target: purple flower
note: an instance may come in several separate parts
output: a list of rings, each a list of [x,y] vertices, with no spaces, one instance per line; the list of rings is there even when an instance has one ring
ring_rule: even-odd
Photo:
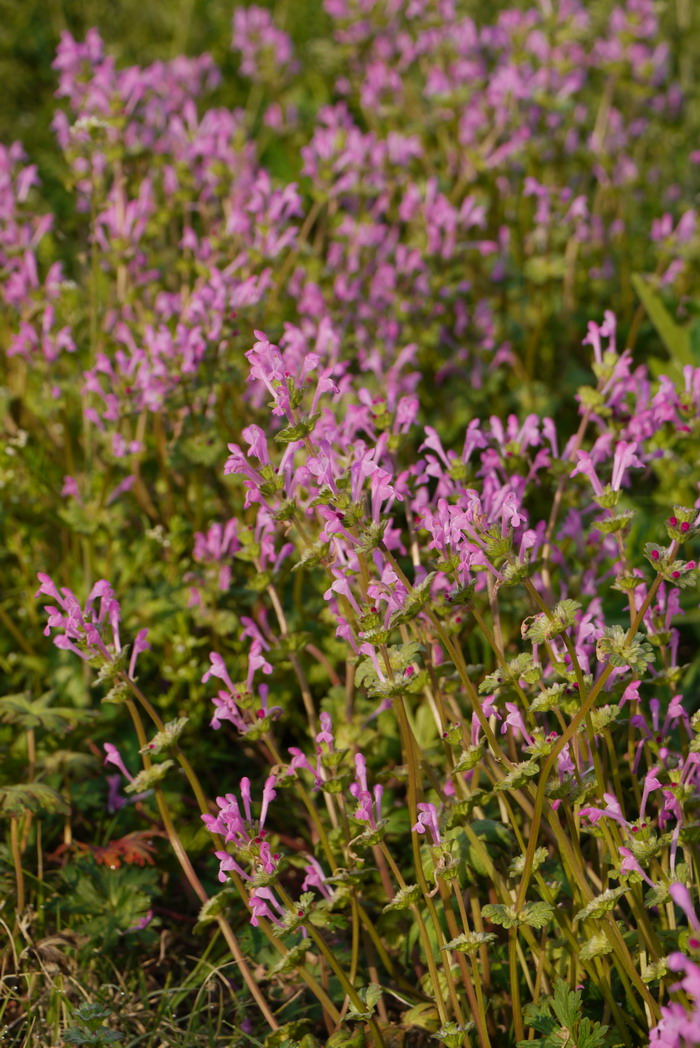
[[[304,892],[314,887],[325,899],[330,899],[333,895],[332,891],[325,882],[325,874],[319,862],[309,855],[307,865],[304,867],[305,877],[300,889]]]
[[[434,845],[441,845],[441,840],[437,816],[437,812],[434,804],[430,803],[420,803],[417,805],[418,815],[417,821],[411,828],[413,832],[423,834],[429,831]]]
[[[72,651],[84,660],[96,657],[103,661],[112,662],[115,655],[122,651],[119,634],[120,606],[114,595],[110,585],[106,580],[100,580],[93,586],[84,609],[70,589],[62,588],[60,593],[50,577],[42,573],[37,573],[41,584],[35,596],[45,595],[57,602],[58,607],[49,605],[43,609],[48,613],[48,623],[43,633],[49,637],[52,631],[59,631],[54,637],[54,644],[61,649]],[[108,626],[110,631],[111,652],[102,637]],[[95,605],[99,599],[99,608]]]
[[[371,830],[376,830],[382,817],[381,806],[383,791],[383,786],[379,784],[375,785],[372,792],[368,789],[366,766],[366,761],[362,753],[356,753],[355,758],[355,764],[356,780],[348,786],[350,794],[356,801],[358,805],[352,817],[359,822],[366,823]]]
[[[233,28],[232,49],[242,55],[241,73],[255,80],[266,80],[265,72],[268,66],[273,74],[278,75],[291,64],[293,56],[291,40],[285,33],[274,25],[269,11],[256,5],[245,7],[236,7],[233,16]]]
[[[120,780],[119,776],[106,776],[108,785],[108,811],[112,813],[130,803],[135,803],[147,797],[151,794],[150,790],[131,795],[128,799],[121,796],[119,789]],[[134,782],[134,777],[127,768],[116,746],[110,743],[104,743],[103,747],[105,754],[104,764],[116,766],[129,783]]]
[[[240,803],[235,794],[229,793],[222,797],[217,797],[218,815],[202,814],[202,819],[210,833],[218,834],[235,847],[235,858],[226,852],[216,852],[220,861],[219,880],[225,883],[227,871],[234,870],[242,876],[247,877],[237,860],[243,860],[252,865],[253,873],[260,872],[270,875],[276,871],[280,856],[272,853],[264,828],[270,802],[276,798],[274,775],[266,779],[263,789],[259,815],[256,819],[253,814],[250,781],[246,776],[240,782]]]

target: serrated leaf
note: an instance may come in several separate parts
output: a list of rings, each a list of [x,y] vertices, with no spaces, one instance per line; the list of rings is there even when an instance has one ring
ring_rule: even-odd
[[[593,899],[584,907],[575,914],[574,919],[575,923],[579,921],[591,918],[598,919],[614,909],[620,897],[627,893],[630,889],[625,886],[613,889],[609,889]]]
[[[309,1035],[310,1021],[307,1019],[297,1019],[284,1024],[274,1031],[268,1034],[264,1042],[265,1048],[300,1048],[302,1041],[306,1039]]]
[[[174,761],[169,759],[161,763],[152,765],[153,766],[138,773],[132,781],[123,788],[126,793],[134,793],[145,792],[161,781],[166,775],[170,768],[174,766]]]
[[[479,744],[462,751],[461,755],[455,763],[453,769],[453,773],[457,774],[463,772],[472,770],[480,764],[483,760],[485,745],[483,739]]]
[[[58,792],[47,785],[37,782],[12,785],[0,787],[0,815],[16,816],[28,811],[35,813],[40,811],[67,815],[70,811],[70,806]]]
[[[352,1020],[366,1021],[372,1018],[378,1002],[383,995],[382,987],[375,983],[371,983],[367,987],[363,988],[358,991],[360,998],[366,1007],[363,1009],[357,1009],[352,1005],[348,1011],[348,1018]]]
[[[655,653],[643,633],[636,633],[633,638],[628,639],[626,630],[618,624],[604,627],[603,634],[596,643],[596,654],[599,661],[603,661],[606,654],[608,663],[615,667],[629,667],[633,672],[636,678],[640,678],[646,673],[647,665],[655,660]]]
[[[479,693],[490,692],[505,684],[516,684],[519,680],[524,679],[532,684],[541,677],[541,669],[536,666],[530,653],[524,652],[484,678],[478,686]]]
[[[421,888],[414,884],[405,886],[398,891],[390,902],[384,906],[383,912],[389,912],[393,910],[399,910],[408,909],[421,898]]]
[[[643,982],[648,983],[659,981],[664,978],[669,974],[668,957],[662,957],[657,962],[648,964],[642,971],[641,976]]]
[[[227,886],[211,896],[201,907],[198,916],[198,924],[204,924],[216,920],[226,909],[229,900],[239,898],[238,892],[233,887]]]
[[[592,524],[593,528],[606,535],[618,533],[628,528],[635,515],[635,511],[629,510],[621,514],[597,520]]]
[[[52,692],[47,692],[41,696],[33,699],[26,693],[20,693],[4,696],[0,700],[0,721],[18,724],[25,729],[37,728],[52,732],[63,733],[69,730],[81,721],[92,719],[98,716],[97,711],[70,708],[70,707],[51,706]]]
[[[402,607],[392,615],[390,622],[391,628],[410,621],[417,616],[430,600],[431,596],[430,586],[436,575],[435,571],[429,573],[421,582],[412,586],[405,598]]]
[[[116,1031],[105,1028],[94,1031],[74,1029],[66,1030],[63,1036],[64,1041],[68,1044],[90,1046],[98,1047],[108,1045],[116,1045],[122,1041],[122,1036]]]
[[[525,904],[519,915],[520,923],[538,929],[542,928],[549,924],[553,917],[554,909],[550,904],[543,902],[534,902]]]
[[[590,716],[594,735],[600,734],[606,728],[617,720],[621,713],[620,707],[616,705],[606,705],[592,710]]]
[[[321,416],[321,412],[316,412],[311,416],[299,420],[296,424],[287,426],[275,434],[274,438],[277,442],[286,444],[302,440],[312,432],[317,422]]]
[[[478,951],[480,947],[496,940],[497,936],[493,933],[480,932],[476,932],[463,933],[446,943],[441,949],[444,950],[455,950],[459,952],[468,954]]]
[[[539,765],[537,761],[531,760],[518,763],[509,771],[505,777],[494,786],[494,792],[501,792],[515,790],[522,788],[532,778],[538,774],[539,770]]]
[[[523,1010],[523,1017],[527,1025],[548,1037],[557,1029],[557,1025],[556,1020],[552,1017],[549,1000],[544,1000],[537,1003],[533,1003],[527,1004]],[[531,1045],[531,1041],[518,1042],[517,1048],[522,1048]]]
[[[140,749],[139,753],[148,753],[156,755],[173,747],[177,742],[185,728],[189,720],[186,716],[168,722],[164,725],[163,730],[158,732],[146,746]]]
[[[550,616],[542,613],[524,621],[522,629],[523,636],[535,643],[541,643],[551,639],[564,632],[575,623],[577,611],[583,606],[579,602],[569,599],[557,603]]]
[[[519,922],[518,916],[514,908],[506,906],[502,904],[488,904],[482,908],[482,917],[493,923],[508,929],[517,926]]]
[[[445,1045],[445,1048],[460,1048],[467,1043],[467,1034],[475,1028],[475,1023],[471,1020],[463,1025],[452,1021],[446,1023],[431,1037]]]
[[[521,854],[511,861],[509,868],[509,875],[513,877],[522,875],[525,864],[525,855]],[[534,872],[548,859],[548,850],[545,846],[536,849],[535,853],[533,857],[532,871]]]
[[[281,956],[277,962],[268,970],[268,974],[272,975],[290,972],[301,965],[305,960],[309,948],[307,940],[302,940],[292,946],[285,955]]]
[[[587,942],[580,948],[579,956],[582,961],[587,961],[612,952],[612,947],[607,938],[604,934],[596,934],[587,940]]]
[[[566,982],[559,980],[555,986],[552,1001],[552,1008],[561,1026],[569,1030],[573,1031],[580,1019],[581,1013],[581,991],[571,990]]]
[[[365,1048],[366,1042],[365,1036],[363,1028],[358,1026],[352,1031],[342,1028],[331,1035],[325,1043],[325,1048]]]
[[[530,708],[530,712],[548,712],[553,709],[561,707],[566,685],[562,683],[552,685],[541,691],[532,702]]]

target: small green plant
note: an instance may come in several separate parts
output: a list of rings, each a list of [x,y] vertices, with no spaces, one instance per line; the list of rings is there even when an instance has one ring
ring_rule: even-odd
[[[89,1045],[98,1048],[109,1045],[116,1045],[121,1043],[121,1034],[103,1025],[102,1021],[109,1018],[112,1013],[98,1003],[85,1003],[74,1011],[73,1019],[79,1025],[70,1027],[64,1034],[64,1043],[74,1045]]]
[[[543,1036],[534,1041],[529,1039],[518,1043],[518,1048],[535,1043],[545,1048],[605,1048],[610,1043],[607,1037],[607,1027],[582,1017],[581,990],[572,991],[564,981],[560,979],[555,986],[553,996],[525,1008],[523,1016],[526,1024]]]

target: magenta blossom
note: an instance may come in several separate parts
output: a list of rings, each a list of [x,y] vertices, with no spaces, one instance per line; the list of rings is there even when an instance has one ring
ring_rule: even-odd
[[[418,816],[417,822],[411,827],[412,831],[421,834],[425,834],[428,830],[435,846],[441,844],[441,838],[438,824],[437,811],[435,805],[431,803],[421,803],[417,804]]]

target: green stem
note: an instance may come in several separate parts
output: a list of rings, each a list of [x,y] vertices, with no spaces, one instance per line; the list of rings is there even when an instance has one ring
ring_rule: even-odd
[[[457,957],[469,1005],[474,1019],[481,1048],[490,1048],[490,1044],[483,1009],[483,1002],[475,988],[475,983],[478,979],[473,980],[466,956],[458,950]],[[452,879],[448,884],[440,882],[440,891],[449,932],[452,938],[457,938],[459,934],[457,925],[451,905],[451,895],[459,895],[459,888]],[[460,909],[463,925],[466,918],[462,899]]]
[[[186,878],[200,902],[205,905],[209,900],[209,896],[200,882],[176,830],[161,788],[158,784],[155,788],[156,802],[168,839]],[[223,917],[219,916],[217,921],[251,994],[272,1031],[279,1029],[279,1025],[271,1011],[255,980],[231,927]],[[141,749],[147,747],[147,737],[137,708],[132,700],[127,700],[126,704],[132,719]],[[144,769],[152,768],[152,762],[147,751],[142,754]]]
[[[586,697],[581,696],[582,704],[567,728],[558,739],[544,762],[538,785],[526,859],[517,897],[516,909],[520,910],[524,902],[531,874],[545,799],[545,790],[549,775],[559,754],[569,742],[594,706],[599,694],[612,673],[613,666],[608,663]],[[651,604],[662,581],[662,576],[658,573],[644,601],[638,611],[627,634],[627,641],[631,641],[648,608]],[[674,542],[670,548],[669,559],[673,559],[678,545]]]
[[[19,844],[19,835],[17,819],[16,815],[10,814],[10,833],[11,851],[15,875],[16,891],[16,923],[19,923],[19,917],[23,912],[25,908],[25,896],[24,875],[22,865],[22,859]]]
[[[490,1044],[481,976],[479,969],[476,953],[471,955],[471,969],[476,996],[477,1008],[474,1016],[483,1048],[490,1048]],[[462,893],[457,882],[453,882],[453,893],[456,898],[464,932],[468,934],[470,930],[468,918]]]
[[[336,960],[332,952],[319,932],[310,922],[306,927],[308,934],[320,951],[331,969],[335,974],[354,1007],[357,1011],[362,1012],[367,1008],[346,974]],[[382,1032],[374,1019],[369,1019],[369,1023],[379,1048],[385,1048]],[[277,889],[281,899],[288,907],[293,908],[293,902],[281,886],[277,885]]]
[[[439,977],[432,950],[432,946],[425,922],[418,906],[414,904],[411,908],[417,923],[435,995],[435,1002],[442,1026],[449,1020],[447,1014],[440,990]],[[400,871],[383,840],[381,844],[382,851],[400,888],[406,888],[406,883]]]
[[[524,1040],[524,1026],[521,1005],[519,978],[517,959],[517,928],[513,927],[509,929],[509,944],[508,949],[510,986],[514,1026],[516,1041]]]
[[[209,805],[198,778],[184,753],[176,746],[173,751],[193,790],[202,814],[210,814]],[[323,1008],[335,1023],[340,1022],[339,1013],[319,983],[301,965],[296,968],[303,980],[314,994]],[[164,724],[156,710],[134,681],[125,675],[121,675],[148,714],[159,731],[163,730]],[[242,972],[247,966],[232,930],[224,918],[216,918],[235,959],[242,967]],[[298,791],[303,800],[308,801],[307,808],[314,818],[320,833],[321,842],[333,869],[336,868],[330,845],[317,815],[302,786],[298,784]],[[261,921],[260,926],[273,946],[284,956],[290,951],[276,938],[268,927],[267,922]],[[231,878],[244,904],[248,905],[247,893],[241,880],[232,874]],[[146,746],[146,737],[142,727],[137,730],[142,746]],[[216,834],[211,835],[219,848],[223,848],[224,843]],[[134,712],[140,724],[138,713],[134,706]],[[279,761],[279,755],[275,752],[275,760]]]
[[[402,697],[398,696],[393,699],[393,708],[399,724],[404,754],[408,768],[408,798],[409,816],[412,826],[416,824],[418,815],[417,806],[417,790],[421,781],[419,763],[416,752],[414,736],[412,732]],[[420,845],[417,834],[412,832],[411,840],[416,876],[434,928],[439,949],[445,944],[445,939],[423,870],[420,851]],[[450,999],[455,1016],[461,1022],[461,1010],[451,969],[446,965],[445,973]],[[441,1001],[440,983],[434,983],[436,1002]],[[428,958],[432,958],[432,949],[428,940],[425,945]],[[391,673],[388,652],[384,651],[385,664]]]

